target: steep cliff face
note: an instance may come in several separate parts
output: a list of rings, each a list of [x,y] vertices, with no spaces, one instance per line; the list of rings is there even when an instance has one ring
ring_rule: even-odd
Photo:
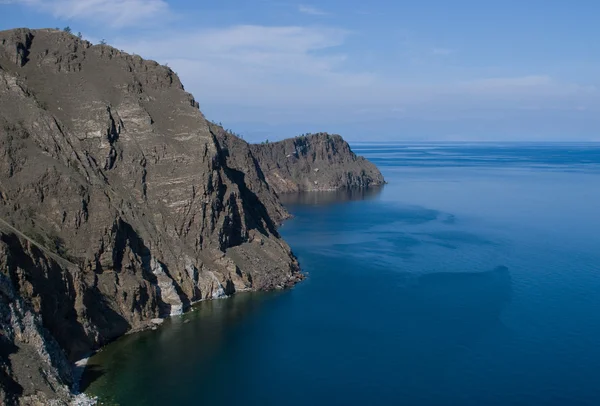
[[[63,266],[69,268],[69,264],[23,237],[6,225],[0,222],[0,266],[3,270],[0,274],[0,404],[5,405],[21,404],[34,405],[48,405],[53,401],[57,404],[67,404],[72,398],[69,387],[73,382],[70,364],[55,339],[42,324],[41,316],[35,309],[40,299],[34,296],[29,304],[16,290],[11,278],[30,272],[35,278],[44,273],[51,274],[62,273]],[[32,290],[31,284],[27,289]]]
[[[302,279],[297,262],[288,245],[279,236],[276,225],[289,216],[276,193],[377,185],[384,180],[373,165],[353,154],[341,137],[322,134],[265,145],[251,145],[207,122],[194,100],[171,69],[104,45],[93,45],[61,31],[17,29],[0,33],[0,405],[64,404],[73,400],[70,390],[74,381],[69,364],[119,336],[149,326],[151,319],[181,313],[191,303],[247,290],[282,288]]]
[[[348,188],[364,188],[385,184],[384,178],[375,165],[352,152],[348,143],[343,140],[341,136],[324,133],[320,133],[284,140],[279,142],[251,145],[251,150],[265,175],[267,182],[278,194],[307,191],[334,190]]]
[[[41,337],[53,337],[71,361],[131,330],[144,328],[152,318],[179,313],[193,301],[221,296],[242,290],[275,288],[292,284],[300,278],[298,264],[286,243],[279,238],[272,217],[283,219],[286,213],[263,178],[246,176],[240,167],[227,166],[230,159],[222,149],[195,102],[170,69],[103,45],[92,45],[69,34],[53,30],[18,30],[0,32],[0,206],[3,282],[7,287],[3,293],[2,331],[14,331],[13,321],[31,314]],[[0,357],[6,375],[16,379],[4,388],[5,400],[27,391],[28,383],[9,366],[19,364],[18,355],[30,347],[19,343],[19,334],[4,336],[16,350]],[[58,362],[44,357],[44,365],[61,372]],[[56,373],[56,382],[69,383],[67,375]]]
[[[282,205],[272,186],[268,183],[264,173],[253,151],[254,145],[250,144],[226,131],[220,126],[213,123],[209,122],[209,127],[219,146],[227,166],[251,188],[255,193],[259,201],[254,201],[253,205],[256,209],[262,205],[267,212],[270,218],[277,223],[278,223],[290,216]]]

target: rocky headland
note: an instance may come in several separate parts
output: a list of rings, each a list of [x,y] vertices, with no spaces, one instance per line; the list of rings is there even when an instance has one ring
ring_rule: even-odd
[[[251,149],[269,184],[278,194],[311,191],[329,191],[347,188],[361,189],[384,184],[384,179],[377,167],[366,159],[353,153],[348,143],[339,135],[333,135],[325,133],[318,133],[305,135],[276,142],[250,145]]]
[[[179,314],[195,302],[249,290],[264,290],[288,287],[302,279],[299,265],[289,246],[279,236],[276,225],[289,216],[279,199],[281,193],[354,187],[364,188],[385,183],[376,166],[355,155],[339,135],[318,134],[267,144],[251,145],[206,120],[193,96],[185,91],[177,75],[169,68],[104,45],[94,45],[68,33],[55,30],[14,29],[0,34],[0,405],[60,405],[75,402],[72,363],[125,333],[147,328],[154,319]]]

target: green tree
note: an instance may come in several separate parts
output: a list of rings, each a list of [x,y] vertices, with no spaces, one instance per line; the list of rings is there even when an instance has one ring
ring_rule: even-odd
[[[71,33],[72,31],[72,29],[68,26],[66,26],[63,30],[64,32]]]
[[[79,31],[77,35],[79,39],[82,39],[82,33],[80,32]]]
[[[102,39],[100,42],[101,45],[106,45],[107,44],[105,39]]]

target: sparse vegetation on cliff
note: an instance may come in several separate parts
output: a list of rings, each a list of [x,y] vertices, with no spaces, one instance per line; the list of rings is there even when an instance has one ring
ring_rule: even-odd
[[[233,294],[237,291],[279,289],[292,285],[303,278],[297,260],[277,230],[277,224],[288,216],[276,192],[377,184],[379,175],[353,154],[339,136],[319,135],[259,145],[246,144],[239,135],[205,119],[192,95],[186,93],[176,74],[169,68],[107,46],[81,41],[68,30],[13,30],[0,32],[0,184],[0,339],[32,369],[24,372],[12,368],[0,353],[0,403],[13,405],[28,397],[43,405],[52,400],[69,401],[70,363],[126,333],[149,327],[152,319],[180,313],[196,301]],[[9,335],[26,317],[31,328],[27,336]],[[278,172],[285,182],[284,188],[274,177],[276,165],[286,169]]]

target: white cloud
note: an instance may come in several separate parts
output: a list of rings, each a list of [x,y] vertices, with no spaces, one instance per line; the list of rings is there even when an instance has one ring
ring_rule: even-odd
[[[133,41],[129,39],[116,40],[115,46],[146,57],[169,63],[184,75],[184,72],[197,72],[196,77],[187,79],[186,83],[204,83],[204,79],[209,75],[211,84],[219,83],[224,87],[233,89],[239,85],[245,88],[252,84],[267,88],[271,85],[290,85],[299,84],[303,86],[308,82],[313,85],[317,82],[337,83],[341,81],[348,85],[357,85],[369,80],[368,75],[343,73],[343,64],[348,56],[334,49],[343,43],[349,32],[335,28],[288,26],[274,27],[266,26],[244,25],[218,29],[203,30],[192,32],[175,32],[170,35]]]
[[[298,11],[304,14],[312,15],[317,16],[324,16],[329,15],[329,13],[315,7],[310,6],[306,5],[299,5],[298,7]]]
[[[12,3],[21,4],[32,7],[39,11],[50,13],[57,18],[67,20],[84,20],[113,27],[121,27],[141,24],[146,23],[159,17],[163,18],[169,14],[169,5],[163,0],[13,0]]]
[[[352,115],[348,111],[390,112],[399,105],[406,110],[393,112],[408,115],[416,111],[425,111],[428,107],[451,111],[461,108],[478,108],[482,105],[512,107],[535,105],[545,106],[562,101],[582,105],[595,96],[594,89],[556,80],[547,75],[529,75],[510,77],[495,77],[461,81],[453,80],[451,76],[435,82],[404,79],[402,73],[379,74],[353,69],[352,57],[342,50],[351,33],[346,30],[328,27],[239,25],[225,28],[190,31],[176,31],[151,38],[135,39],[129,37],[111,42],[118,48],[169,64],[180,76],[187,89],[205,106],[242,106],[254,116],[258,110],[286,112],[285,119],[311,114],[326,115],[327,111],[351,121]]]
[[[518,63],[492,69],[470,65],[457,56],[468,55],[468,50],[437,47],[435,43],[421,43],[408,32],[398,36],[398,52],[365,51],[366,32],[361,34],[356,48],[348,41],[355,37],[350,31],[336,27],[291,25],[287,26],[242,25],[202,29],[191,23],[182,28],[169,24],[173,15],[166,0],[0,0],[0,4],[21,4],[33,10],[50,14],[59,19],[81,23],[82,29],[98,35],[93,26],[115,28],[102,34],[115,47],[169,64],[180,76],[187,90],[192,92],[205,111],[228,112],[218,118],[224,121],[256,120],[282,122],[320,120],[324,123],[357,121],[360,116],[375,120],[391,118],[430,120],[481,117],[492,113],[500,115],[513,110],[531,112],[569,109],[573,111],[596,111],[600,103],[600,92],[594,87],[568,82],[532,69],[531,73],[511,76],[503,72],[515,72],[519,67]],[[307,15],[324,16],[328,12],[306,5],[299,5],[296,10]],[[153,30],[128,30],[126,37],[117,29],[151,23]],[[380,72],[373,72],[359,66],[375,67]],[[168,24],[154,26],[166,19]]]

